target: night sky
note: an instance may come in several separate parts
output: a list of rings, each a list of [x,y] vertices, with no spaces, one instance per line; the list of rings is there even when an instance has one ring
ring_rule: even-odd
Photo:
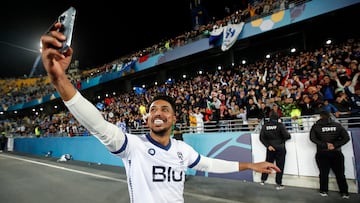
[[[19,77],[29,76],[33,67],[37,70],[43,70],[42,63],[37,61],[39,57],[40,37],[57,18],[60,14],[71,6],[77,9],[72,46],[74,50],[74,59],[79,60],[79,69],[89,69],[112,61],[122,56],[130,54],[155,44],[166,38],[174,37],[192,29],[190,6],[190,0],[154,1],[93,1],[76,1],[65,0],[61,1],[30,1],[24,5],[19,1],[2,2],[0,9],[1,23],[0,42],[0,78]],[[224,12],[224,4],[228,4],[234,8],[234,1],[228,0],[216,2],[209,0],[202,0],[203,4],[212,16],[221,16]]]

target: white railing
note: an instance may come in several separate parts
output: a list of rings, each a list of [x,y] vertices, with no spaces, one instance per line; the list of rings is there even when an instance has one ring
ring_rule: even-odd
[[[268,118],[257,121],[259,122],[252,124],[244,123],[242,119],[230,120],[224,120],[205,122],[203,128],[191,127],[184,124],[177,124],[182,133],[204,133],[227,132],[248,131],[256,133],[259,133],[262,126],[264,122],[266,122]],[[297,119],[293,119],[289,117],[281,117],[280,122],[284,123],[286,129],[290,132],[309,132],[312,126],[319,118],[318,114],[310,116],[302,116]],[[335,121],[341,123],[346,129],[353,128],[360,128],[360,117],[350,117],[346,115],[342,115],[338,118],[331,116]],[[137,129],[133,128],[128,128],[128,133],[135,134],[144,134],[150,132],[149,128],[145,125],[146,126],[139,126]],[[19,134],[15,132],[9,132],[6,136],[13,137],[35,137],[34,133],[23,135],[25,134]],[[47,135],[43,135],[40,137],[67,137],[69,133],[63,132],[65,133],[54,133]],[[84,136],[84,132],[73,135],[75,136]]]
[[[177,124],[182,133],[193,133],[202,132],[206,133],[215,132],[225,132],[248,131],[252,131],[257,133],[260,132],[261,126],[268,118],[260,120],[259,121],[255,128],[251,128],[248,124],[244,124],[243,120],[239,119],[235,120],[221,120],[217,122],[213,121],[205,123],[203,128],[199,130],[199,132],[197,128],[192,128],[188,126],[181,124]],[[290,117],[281,117],[280,122],[284,123],[286,129],[290,132],[309,132],[313,124],[319,119],[319,114],[309,116],[302,116],[297,119],[293,119]],[[360,117],[341,117],[337,118],[332,116],[335,121],[341,123],[346,129],[351,128],[360,127]],[[130,129],[128,133],[137,134],[142,134],[147,133],[151,130],[146,126],[141,126],[137,129]]]

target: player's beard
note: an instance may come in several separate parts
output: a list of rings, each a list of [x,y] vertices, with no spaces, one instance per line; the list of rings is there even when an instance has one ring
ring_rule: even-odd
[[[161,117],[157,117],[153,119],[152,118],[150,125],[151,123],[150,127],[153,134],[159,137],[162,137],[167,136],[167,132],[171,129],[170,128],[167,123],[168,123],[168,119],[164,118],[164,119],[159,118]],[[156,120],[160,120],[162,121],[161,126],[156,126],[159,125],[159,122],[155,122]]]
[[[167,132],[169,129],[167,128],[163,128],[158,130],[152,129],[152,132],[156,135],[160,137],[162,137],[166,136]]]

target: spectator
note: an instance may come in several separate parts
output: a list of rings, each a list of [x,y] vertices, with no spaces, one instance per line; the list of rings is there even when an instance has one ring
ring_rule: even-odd
[[[269,115],[271,115],[273,113],[277,113],[277,114],[279,117],[280,119],[283,115],[282,112],[278,105],[279,104],[274,103],[270,106],[272,107],[270,111],[269,110]]]
[[[210,105],[213,112],[212,113],[212,120],[214,121],[218,121],[220,118],[220,112],[221,102],[219,98],[218,100],[218,96],[213,96],[212,99],[211,105]]]
[[[322,107],[322,109],[332,114],[336,117],[339,117],[340,115],[340,113],[338,109],[331,103],[328,102],[330,101],[326,99],[325,98],[324,103]]]
[[[311,116],[315,114],[315,110],[313,101],[312,100],[309,95],[305,94],[304,94],[301,101],[298,104],[298,105],[300,108],[301,112],[301,116]]]
[[[39,125],[36,125],[34,129],[35,136],[38,138],[41,136],[41,130]]]
[[[345,92],[350,100],[351,114],[352,119],[349,120],[353,123],[348,127],[360,127],[360,88],[356,88],[355,90],[355,94],[350,91],[348,87],[346,87],[344,88]]]
[[[262,102],[260,104],[260,113],[259,117],[260,119],[267,118],[268,118],[270,114],[269,114],[271,110],[270,108],[266,103]]]
[[[312,97],[312,101],[314,109],[314,113],[317,114],[319,114],[323,105],[323,98],[322,98],[320,93],[317,92],[313,94]]]
[[[345,92],[340,92],[336,95],[336,99],[334,103],[332,104],[339,110],[340,114],[339,118],[345,118],[349,117],[349,116],[351,112],[350,104],[347,96]]]
[[[301,117],[301,110],[296,104],[292,110],[291,109],[290,115],[291,119],[292,129],[296,131],[301,130],[303,130],[303,119]]]
[[[329,75],[324,75],[322,80],[321,81],[321,88],[320,90],[324,97],[324,101],[325,99],[328,100],[329,102],[333,102],[335,99],[335,91],[337,88],[337,84],[335,80],[331,79]]]
[[[195,116],[196,124],[196,133],[203,133],[204,131],[204,119],[203,121],[204,116],[200,111],[199,107],[197,107],[196,106],[195,111],[193,114],[194,118]]]
[[[195,114],[195,111],[194,113],[192,108],[190,108],[189,111],[189,121],[190,125],[189,127],[190,133],[196,133],[197,127],[197,118]]]
[[[260,109],[257,104],[254,103],[254,99],[252,98],[248,98],[248,104],[246,106],[246,111],[248,126],[251,131],[255,129],[259,122],[260,110]]]

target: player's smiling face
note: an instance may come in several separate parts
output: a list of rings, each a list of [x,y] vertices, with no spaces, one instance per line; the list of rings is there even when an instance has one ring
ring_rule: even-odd
[[[159,136],[164,136],[171,132],[171,128],[174,123],[175,125],[176,119],[174,111],[171,106],[167,101],[163,100],[157,100],[152,103],[149,109],[148,125],[152,132]]]

